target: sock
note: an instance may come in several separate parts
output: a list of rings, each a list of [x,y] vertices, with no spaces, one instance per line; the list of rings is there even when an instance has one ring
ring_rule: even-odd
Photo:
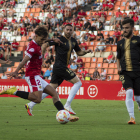
[[[54,104],[58,111],[60,110],[64,110],[64,108],[63,104],[59,101],[58,101]]]
[[[140,96],[134,96],[135,100],[137,103],[140,108]]]
[[[13,94],[20,97],[24,99],[28,99],[29,92],[21,91],[17,91]]]
[[[71,103],[79,89],[82,85],[81,81],[80,81],[76,83],[75,83],[71,89],[71,90],[66,103],[65,106],[67,107],[71,105]]]
[[[36,105],[36,103],[32,101],[29,103],[28,104],[31,108],[35,107],[33,106]],[[42,100],[46,97],[49,95],[45,93],[42,93]]]
[[[129,113],[129,116],[135,118],[134,115],[134,108],[133,95],[133,90],[132,89],[128,89],[126,92],[126,100],[125,101],[128,113]]]

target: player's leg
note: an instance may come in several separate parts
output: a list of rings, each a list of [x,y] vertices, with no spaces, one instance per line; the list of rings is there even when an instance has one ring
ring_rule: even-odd
[[[137,101],[139,112],[140,110],[140,87],[139,89],[140,81],[140,72],[138,72],[136,73],[138,77],[136,79],[135,77],[134,86],[134,96],[136,103]]]
[[[71,103],[75,96],[78,91],[82,85],[81,81],[80,80],[75,74],[74,72],[68,69],[67,70],[69,71],[65,71],[68,73],[65,75],[67,77],[65,79],[73,84],[73,85],[70,91],[68,98],[64,107],[66,107],[64,108],[70,112],[70,113],[75,115],[76,113],[72,110],[71,105]]]
[[[122,72],[121,76],[120,74],[120,79],[122,82],[124,89],[125,87],[126,93],[126,100],[125,101],[127,109],[128,112],[130,117],[130,121],[128,121],[128,124],[135,124],[134,108],[133,95],[133,82],[131,78],[131,74],[133,73],[129,72]]]
[[[48,85],[47,85],[44,90],[44,92],[50,94],[48,95],[52,96],[52,99],[54,104],[58,111],[60,110],[64,110],[64,106],[63,105],[59,99],[59,97],[56,91],[52,86]],[[79,119],[79,117],[70,116],[70,121],[73,122],[80,120]]]

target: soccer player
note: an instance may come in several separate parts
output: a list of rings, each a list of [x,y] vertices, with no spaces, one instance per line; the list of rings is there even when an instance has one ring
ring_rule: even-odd
[[[64,107],[69,113],[75,115],[76,113],[72,110],[71,105],[71,103],[82,84],[78,77],[76,76],[74,72],[67,68],[70,59],[71,53],[73,50],[73,48],[76,52],[78,56],[82,56],[88,53],[92,52],[93,51],[89,49],[87,50],[81,50],[75,38],[71,37],[73,32],[73,27],[71,24],[67,24],[66,26],[65,24],[64,35],[64,36],[59,37],[60,41],[64,43],[60,45],[56,43],[52,44],[55,45],[56,55],[55,63],[53,67],[53,71],[52,78],[50,82],[50,85],[56,89],[63,81],[64,80],[66,80],[74,84],[70,92],[66,103]],[[36,103],[32,102],[29,103],[24,106],[28,105],[29,107],[30,105],[31,112],[33,107]],[[42,98],[48,96],[43,93]],[[31,114],[28,109],[27,113],[30,114]],[[45,46],[44,49],[45,50],[46,50]],[[51,45],[50,43],[49,45]]]
[[[41,48],[42,44],[46,41],[50,41],[51,40],[47,40],[48,33],[46,27],[42,26],[39,26],[35,31],[35,35],[34,40],[29,43],[27,47],[26,54],[24,58],[15,71],[7,75],[12,78],[17,76],[20,69],[26,64],[26,68],[25,79],[28,84],[30,88],[30,92],[20,91],[17,90],[16,87],[13,87],[9,89],[5,90],[0,93],[0,95],[4,94],[15,95],[25,99],[27,99],[34,102],[39,103],[41,102],[42,94],[43,92],[48,94],[52,96],[53,102],[55,106],[58,110],[64,110],[64,107],[60,101],[57,93],[55,89],[51,86],[44,80],[40,77],[42,61],[42,53]],[[70,121],[76,121],[79,119],[78,117],[70,116]],[[58,39],[53,39],[53,41],[59,44],[62,42]]]
[[[120,79],[122,82],[124,89],[125,87],[126,93],[126,99],[125,101],[127,109],[128,112],[130,117],[130,121],[128,121],[128,124],[135,124],[134,108],[133,97],[133,90],[134,92],[134,97],[136,102],[137,102],[139,110],[140,112],[140,88],[139,90],[140,84],[140,37],[138,36],[134,36],[133,33],[134,27],[134,23],[133,19],[127,18],[126,17],[122,23],[124,39],[120,40],[117,44],[117,65],[118,71],[120,74]]]

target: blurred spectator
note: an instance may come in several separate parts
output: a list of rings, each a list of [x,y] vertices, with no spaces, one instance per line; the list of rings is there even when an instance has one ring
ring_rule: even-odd
[[[79,77],[81,81],[82,80],[86,80],[85,79],[84,73],[81,73]]]
[[[54,33],[53,34],[52,29],[50,29],[49,32],[49,38],[51,39],[53,37]]]
[[[106,47],[103,39],[101,39],[99,43],[97,45],[94,51],[94,58],[97,51],[100,51],[100,58],[103,51],[104,51]]]
[[[103,23],[105,23],[105,18],[103,14],[101,14],[100,22],[101,21]],[[100,26],[100,25],[99,24],[99,26]]]
[[[116,42],[117,43],[121,35],[121,32],[117,30],[119,29],[117,27],[113,35],[114,43],[113,41],[114,46]]]
[[[103,61],[106,63],[113,63],[115,59],[115,57],[113,51],[110,51],[110,53],[108,57],[106,57],[108,58]]]
[[[137,28],[134,28],[133,33],[136,37],[137,36],[139,35],[139,31],[137,30],[135,29]]]
[[[93,4],[93,6],[91,6],[92,11],[94,11],[99,5],[96,0]]]
[[[35,2],[35,0],[31,0],[31,4],[27,7],[29,8],[33,8],[35,5],[36,0]]]
[[[26,36],[27,34],[26,28],[23,24],[22,27],[20,29],[20,35],[22,36]]]
[[[51,25],[55,27],[58,22],[58,20],[56,16],[54,15],[52,19],[51,20]]]
[[[116,16],[115,16],[114,12],[113,12],[111,17],[109,25],[111,25],[109,26],[115,25]]]
[[[2,43],[2,38],[0,34],[0,46]]]
[[[82,40],[86,40],[87,42],[89,35],[90,37],[89,29],[86,29],[86,31],[82,36]]]
[[[106,39],[105,40],[105,44],[109,44],[109,45],[113,44],[114,40],[112,37],[111,38],[109,34],[108,34]]]
[[[110,76],[107,76],[107,81],[110,81]]]
[[[90,29],[91,28],[91,24],[87,18],[86,21],[84,24],[84,29]]]
[[[77,62],[77,56],[75,52],[73,51],[72,50],[71,56],[71,60],[74,61],[74,56],[76,59]]]
[[[97,41],[101,41],[99,40],[104,39],[104,37],[100,30],[99,30],[97,34],[97,39],[96,37]]]
[[[86,41],[91,41],[96,40],[96,36],[94,35],[94,31],[88,36],[88,40]]]
[[[13,9],[13,6],[11,6],[9,10],[8,16],[10,17],[15,16],[13,15],[17,12]]]
[[[1,47],[0,50],[0,58],[1,60],[5,60],[4,55],[3,49]]]
[[[53,36],[53,38],[55,38],[59,37],[59,32],[58,34],[57,30],[55,30]]]
[[[104,28],[103,21],[102,23],[100,18],[99,20],[99,29],[97,30],[103,30]]]
[[[78,56],[77,61],[76,63],[78,68],[82,67],[80,68],[82,68],[84,64],[83,61],[80,56]]]
[[[85,76],[85,80],[88,81],[88,80],[92,80],[92,79],[89,74],[88,72]]]
[[[48,77],[51,76],[52,70],[50,67],[49,67],[47,71],[45,72],[43,77],[46,79],[50,78]]]
[[[83,38],[83,43],[80,44],[80,48],[83,50],[87,50],[88,48],[88,46],[84,39]]]
[[[63,21],[63,15],[60,11],[59,9],[58,12],[56,16],[58,20],[59,24]]]
[[[63,29],[62,28],[58,23],[55,29],[56,30],[57,30],[59,34],[62,34]]]
[[[109,11],[113,10],[114,6],[114,5],[110,0],[108,4],[108,9]]]
[[[91,31],[95,31],[98,30],[99,26],[99,22],[98,22],[95,20],[94,20],[91,26]]]
[[[78,14],[78,19],[80,20],[84,20],[86,16],[86,14],[83,10],[82,8]]]
[[[17,21],[13,16],[12,18],[11,24],[12,22],[12,24],[16,24],[17,22]]]
[[[98,76],[100,77],[100,75],[98,71],[98,68],[96,67],[94,72],[93,73],[93,80],[95,80],[99,77]]]
[[[135,9],[137,5],[136,1],[132,0],[129,2],[129,9]]]
[[[52,76],[52,72],[51,72],[49,77],[46,79],[51,80]]]
[[[109,8],[107,1],[104,1],[102,6],[102,10],[103,10],[107,11]]]
[[[71,65],[70,66],[70,70],[72,70],[74,72],[78,71],[77,70],[77,66],[75,62],[76,61],[72,61]]]
[[[3,73],[3,76],[2,74],[1,79],[7,79],[7,77],[5,73]]]
[[[137,15],[137,14],[136,12],[132,19],[134,20],[135,24],[135,25],[139,25],[139,19]]]
[[[77,5],[76,4],[74,1],[72,1],[71,6],[70,6],[73,14],[75,14]]]
[[[17,39],[14,39],[12,45],[11,44],[12,48],[12,51],[16,51],[18,49],[19,45],[19,43],[15,40]]]
[[[51,64],[51,60],[50,60],[49,56],[46,56],[46,57],[43,62],[43,67],[48,68],[49,68]]]
[[[127,13],[125,12],[125,8],[122,13],[122,16],[123,18],[127,17]]]
[[[104,68],[102,68],[101,71],[100,77],[102,81],[106,80],[106,70],[105,72]]]
[[[4,25],[1,20],[0,22],[0,31],[3,29]]]
[[[18,30],[17,26],[14,26],[13,32],[13,36],[17,36],[20,35],[20,31],[19,33]]]
[[[80,73],[80,74],[84,74],[84,78],[88,72],[87,72],[83,67]]]
[[[117,13],[116,11],[116,17],[119,17],[119,15],[122,15],[122,11],[121,13],[120,8],[119,6]]]

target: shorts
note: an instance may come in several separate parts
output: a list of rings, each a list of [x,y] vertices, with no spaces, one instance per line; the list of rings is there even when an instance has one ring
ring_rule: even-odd
[[[52,77],[50,83],[57,84],[58,84],[58,87],[63,81],[64,80],[68,80],[66,81],[73,79],[76,75],[74,72],[67,68],[63,68],[59,69],[53,69],[53,72]]]
[[[101,51],[99,50],[104,51],[104,47],[103,49],[95,48],[95,51]]]
[[[133,88],[134,92],[134,95],[140,95],[140,87],[139,89],[140,85],[140,71],[122,71],[120,74],[120,81],[122,81],[123,86],[125,90],[128,88]]]
[[[38,75],[34,76],[26,76],[25,79],[29,86],[30,90],[30,92],[41,91],[43,91],[45,88],[49,83],[48,83],[44,80]]]

